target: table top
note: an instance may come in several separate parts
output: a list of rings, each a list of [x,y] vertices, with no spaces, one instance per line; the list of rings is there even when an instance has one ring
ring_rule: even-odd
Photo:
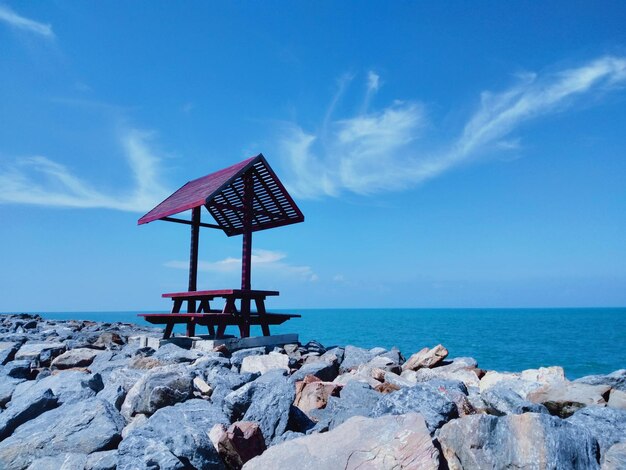
[[[225,297],[244,298],[248,297],[252,298],[270,296],[279,296],[279,291],[253,290],[231,289],[221,289],[219,290],[211,290],[195,291],[171,293],[166,293],[162,294],[162,297],[167,298],[193,298],[197,299],[203,297],[207,298],[220,297]]]

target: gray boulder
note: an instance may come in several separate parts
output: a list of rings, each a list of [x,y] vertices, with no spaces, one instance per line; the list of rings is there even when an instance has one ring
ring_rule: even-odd
[[[614,389],[620,390],[626,392],[626,369],[621,369],[606,375],[594,375],[582,377],[575,380],[573,382],[591,385],[607,385]]]
[[[533,403],[523,399],[520,395],[503,385],[499,384],[484,391],[480,396],[486,405],[489,413],[499,416],[507,414],[520,414],[528,412],[545,413],[549,413],[545,405]]]
[[[231,364],[239,370],[244,358],[249,356],[256,355],[262,355],[266,354],[266,347],[258,347],[256,348],[251,348],[243,349],[233,352],[230,359]]]
[[[57,398],[60,404],[70,403],[87,399],[95,396],[104,386],[100,374],[91,374],[79,371],[63,371],[56,374],[44,377],[35,381],[28,381],[18,384],[12,396],[11,401],[17,400],[24,401],[32,401],[41,396],[46,390],[50,389]]]
[[[224,400],[224,408],[232,421],[254,421],[258,423],[265,440],[267,447],[277,437],[283,434],[287,429],[291,410],[295,395],[295,386],[280,370],[272,370],[253,381],[228,394]]]
[[[52,456],[48,456],[37,459],[28,466],[27,470],[70,470],[83,469],[87,461],[87,455],[78,453],[65,453]]]
[[[206,383],[210,385],[213,390],[211,396],[211,400],[215,403],[222,403],[224,399],[229,393],[258,378],[261,374],[257,373],[246,373],[240,374],[225,367],[220,367],[218,366],[204,371],[204,379]]]
[[[622,442],[614,445],[608,449],[604,456],[604,461],[602,465],[602,470],[622,470],[626,468],[626,442]]]
[[[302,470],[367,468],[372,469],[388,469],[435,470],[439,469],[439,453],[434,446],[423,418],[417,414],[412,413],[400,416],[386,416],[377,418],[353,417],[329,433],[315,434],[285,442],[270,448],[260,456],[253,459],[244,465],[244,470],[259,470],[297,468]]]
[[[339,367],[336,361],[332,362],[321,361],[303,365],[302,367],[291,375],[290,380],[294,382],[302,380],[308,375],[313,375],[323,381],[333,381],[338,375]]]
[[[473,415],[450,421],[439,430],[438,439],[442,451],[450,470],[457,470],[469,468],[487,468],[491,469],[510,468],[565,469],[598,469],[598,445],[590,432],[565,420],[547,414],[527,413],[519,415],[510,415],[499,417],[487,415]]]
[[[156,351],[152,356],[154,358],[158,360],[163,364],[190,363],[202,357],[202,353],[196,350],[188,350],[180,347],[172,343],[168,343],[160,347]]]
[[[28,467],[34,460],[63,453],[72,453],[89,454],[93,452],[115,448],[121,439],[121,432],[125,424],[124,420],[117,410],[109,403],[95,398],[91,398],[83,401],[64,405],[43,414],[19,427],[12,435],[0,443],[0,468],[10,469],[22,469]]]
[[[209,432],[215,424],[229,425],[229,421],[221,409],[204,400],[192,399],[157,411],[142,425],[132,430],[119,446],[118,470],[160,469],[224,468],[215,448],[209,438]]]
[[[13,360],[15,356],[15,354],[18,350],[20,346],[20,343],[3,341],[0,344],[0,365],[4,365]]]
[[[138,413],[150,415],[160,408],[184,401],[191,397],[193,393],[193,378],[190,372],[183,366],[171,366],[159,367],[151,370],[139,379],[128,392],[121,408],[122,415],[128,419]]]
[[[337,361],[340,365],[344,358],[345,352],[344,348],[338,347],[334,347],[329,349],[323,354],[319,358],[324,361],[333,362],[335,357]]]
[[[381,395],[370,387],[367,383],[356,381],[350,381],[341,389],[339,397],[329,396],[326,408],[309,411],[309,415],[318,421],[312,431],[321,432],[334,429],[352,417],[357,416],[369,416]]]
[[[2,369],[2,374],[12,378],[26,379],[29,380],[34,378],[31,369],[31,360],[15,360],[6,364]]]
[[[620,442],[626,442],[626,410],[614,409],[615,408],[591,406],[580,410],[567,419],[567,421],[582,427],[589,431],[598,442],[600,446],[601,455],[603,454],[614,444]]]
[[[21,346],[15,354],[15,359],[18,360],[25,359],[23,360],[35,361],[39,362],[42,366],[46,366],[50,364],[51,360],[65,351],[66,347],[63,343],[57,342],[31,342],[29,341]]]
[[[458,417],[459,415],[457,406],[451,399],[444,394],[438,391],[437,386],[427,383],[423,383],[384,395],[378,400],[371,413],[372,418],[388,414],[397,415],[413,412],[419,413],[423,416],[430,431],[433,432],[450,420]]]
[[[117,466],[118,458],[118,450],[109,450],[107,451],[103,451],[95,452],[87,456],[87,459],[83,470],[116,470]]]
[[[0,441],[11,435],[17,427],[35,418],[45,412],[57,407],[58,403],[58,399],[53,394],[51,390],[47,389],[37,396],[32,396],[24,397],[20,400],[15,400],[11,402],[9,407],[0,415]]]
[[[345,347],[343,360],[341,363],[339,372],[342,373],[355,369],[364,364],[370,361],[374,355],[368,350],[350,345],[349,345]]]
[[[17,379],[6,376],[0,376],[0,407],[4,407],[10,400],[17,386],[21,383],[25,381],[24,379]]]

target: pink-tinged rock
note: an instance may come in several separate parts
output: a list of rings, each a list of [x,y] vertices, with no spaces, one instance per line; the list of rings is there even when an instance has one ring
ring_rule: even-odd
[[[335,383],[309,379],[304,381],[296,382],[296,396],[293,404],[308,415],[311,410],[325,408],[328,402],[329,396],[338,396],[342,386]]]
[[[626,468],[626,442],[622,442],[614,445],[606,452],[603,463],[601,469],[604,470],[622,470]]]
[[[626,392],[616,389],[612,389],[609,396],[608,405],[610,407],[626,410]]]
[[[448,350],[440,344],[431,349],[425,348],[411,356],[402,366],[403,370],[417,370],[421,368],[429,368],[438,364],[448,356]]]
[[[439,466],[439,453],[433,444],[431,437],[423,417],[415,412],[402,415],[386,415],[378,418],[354,417],[327,433],[313,434],[282,443],[271,447],[260,456],[251,460],[244,466],[244,470],[292,469],[305,470],[334,469],[374,469],[437,470]]]
[[[54,369],[69,369],[89,366],[93,361],[99,352],[93,349],[85,348],[78,348],[76,349],[72,349],[65,352],[58,356],[52,361],[51,366]]]
[[[246,421],[234,422],[227,430],[222,424],[215,425],[210,433],[210,437],[221,458],[228,469],[241,469],[244,464],[253,458],[262,454],[266,449],[265,442],[261,431],[257,423]]]
[[[527,399],[534,403],[541,403],[549,410],[551,414],[566,418],[570,416],[580,409],[587,406],[593,405],[606,406],[606,399],[610,390],[610,386],[606,385],[590,385],[579,383],[564,381],[548,384],[528,394]]]

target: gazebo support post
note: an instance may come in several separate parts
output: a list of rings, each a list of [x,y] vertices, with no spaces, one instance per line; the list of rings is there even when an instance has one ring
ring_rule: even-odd
[[[242,267],[241,290],[251,290],[251,269],[252,227],[253,206],[253,181],[251,175],[248,173],[243,176],[244,187],[243,202],[244,206],[243,219],[244,224],[242,238]],[[250,336],[250,314],[251,300],[249,296],[244,296],[241,301],[241,313],[243,317],[243,327],[242,336]]]
[[[189,269],[189,276],[188,291],[197,291],[197,279],[198,257],[199,233],[201,217],[201,206],[192,209],[191,226],[190,260]],[[195,300],[188,300],[188,313],[195,313],[196,309]]]

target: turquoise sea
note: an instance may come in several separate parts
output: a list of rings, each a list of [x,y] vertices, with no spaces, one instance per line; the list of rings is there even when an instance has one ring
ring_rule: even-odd
[[[367,348],[378,346],[389,348],[396,345],[406,357],[425,346],[432,346],[441,343],[449,349],[451,356],[470,356],[476,358],[480,368],[504,371],[515,371],[543,366],[562,365],[569,379],[591,374],[602,374],[626,367],[626,308],[569,308],[565,309],[305,309],[288,311],[301,314],[303,318],[291,320],[283,325],[272,327],[272,333],[299,333],[301,343],[315,338],[326,346],[351,344]],[[148,325],[134,312],[99,312],[41,313],[43,317],[53,319],[80,319],[111,322],[120,321]],[[226,333],[237,334],[234,329]]]

